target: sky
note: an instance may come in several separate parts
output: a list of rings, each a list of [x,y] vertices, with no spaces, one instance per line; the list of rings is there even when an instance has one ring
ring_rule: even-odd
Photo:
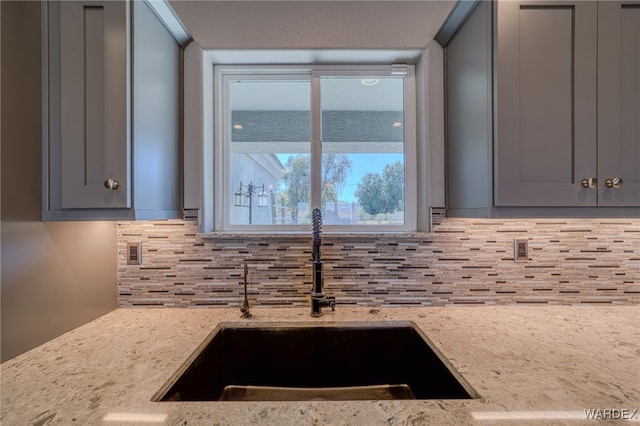
[[[381,174],[384,167],[397,161],[403,162],[403,153],[377,153],[375,154],[347,154],[352,162],[352,169],[347,179],[347,181],[340,195],[340,200],[348,202],[356,201],[355,193],[357,189],[358,184],[366,173],[376,173]],[[293,154],[275,154],[285,166],[288,158]]]

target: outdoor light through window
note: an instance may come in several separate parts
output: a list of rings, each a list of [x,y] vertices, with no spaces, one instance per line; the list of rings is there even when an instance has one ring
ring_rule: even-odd
[[[260,186],[254,185],[251,181],[248,185],[244,185],[240,181],[240,187],[234,194],[234,205],[237,207],[249,207],[249,224],[252,224],[253,195],[257,193],[258,203],[258,207],[269,207],[269,196],[265,191],[264,183]]]
[[[243,198],[242,187],[242,183],[240,183],[240,189],[234,193],[234,205],[237,206],[243,206]]]
[[[269,196],[264,190],[264,186],[263,184],[262,190],[258,195],[258,207],[268,207]]]

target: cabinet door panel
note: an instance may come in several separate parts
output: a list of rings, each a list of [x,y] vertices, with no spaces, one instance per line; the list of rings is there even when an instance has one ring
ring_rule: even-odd
[[[84,1],[80,2],[65,2],[60,2],[61,114],[61,173],[62,177],[61,204],[62,209],[81,208],[130,208],[129,179],[129,131],[128,86],[127,9],[126,3],[121,1],[105,2]],[[118,181],[119,189],[107,189],[103,183],[109,178]]]
[[[541,184],[571,181],[572,168],[567,166],[573,162],[572,143],[573,134],[572,129],[572,25],[573,11],[569,8],[556,8],[550,9],[538,8],[524,9],[520,10],[519,80],[520,112],[519,116],[521,161],[522,168],[520,172],[521,182]],[[540,28],[548,29],[541,33]]]
[[[497,111],[495,204],[499,206],[563,206],[596,205],[597,190],[581,188],[581,180],[596,175],[596,5],[592,2],[525,2],[510,1],[497,3],[497,60],[496,87]]]
[[[599,3],[598,14],[598,149],[599,205],[622,206],[640,206],[640,2],[607,1]],[[623,181],[621,188],[607,188],[604,181],[619,176]]]

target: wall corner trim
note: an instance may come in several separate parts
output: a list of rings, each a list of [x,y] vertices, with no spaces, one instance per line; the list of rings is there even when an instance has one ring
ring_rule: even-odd
[[[184,25],[180,20],[171,6],[166,0],[144,0],[145,2],[173,37],[179,45],[183,48],[193,40],[193,38]]]
[[[480,0],[458,0],[458,1],[434,38],[441,46],[445,47],[453,37],[458,30],[463,24],[475,7],[479,4]]]

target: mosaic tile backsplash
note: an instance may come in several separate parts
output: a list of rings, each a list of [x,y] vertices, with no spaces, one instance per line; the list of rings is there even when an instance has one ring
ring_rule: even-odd
[[[446,218],[442,210],[434,214],[432,233],[396,236],[323,235],[322,253],[326,293],[335,296],[338,305],[389,306],[426,306],[496,304],[640,304],[640,219],[474,219]],[[251,305],[308,306],[312,282],[311,235],[269,236],[244,235],[218,237],[198,234],[196,219],[185,215],[185,220],[118,222],[118,271],[120,307],[182,307],[241,306],[244,263],[248,264],[248,292]],[[127,265],[127,242],[142,242],[142,265]],[[515,238],[528,240],[528,260],[514,262],[514,242]]]

